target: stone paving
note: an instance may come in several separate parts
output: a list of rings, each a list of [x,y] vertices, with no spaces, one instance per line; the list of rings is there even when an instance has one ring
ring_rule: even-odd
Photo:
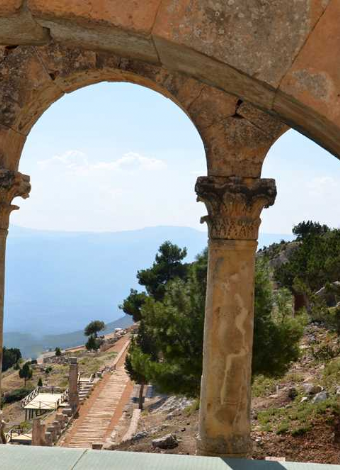
[[[124,368],[125,358],[129,341],[129,337],[125,337],[118,341],[112,350],[118,352],[118,355],[113,362],[116,366],[116,370],[105,374],[103,378],[94,389],[92,395],[84,403],[80,408],[79,415],[63,440],[60,444],[62,447],[83,448],[91,448],[93,443],[104,443],[112,430],[114,423],[119,420],[122,409],[122,399],[126,400],[126,390],[130,397],[132,387],[131,382]]]
[[[114,416],[117,407],[120,401],[122,395],[128,383],[129,379],[122,365],[118,370],[111,375],[105,386],[92,406],[83,422],[78,428],[76,433],[72,438],[70,442],[67,447],[92,448],[92,443],[103,442],[107,431]]]

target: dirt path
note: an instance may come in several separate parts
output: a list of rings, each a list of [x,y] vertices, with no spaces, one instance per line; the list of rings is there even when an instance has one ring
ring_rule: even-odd
[[[124,407],[130,398],[132,390],[132,385],[128,376],[125,371],[124,365],[127,349],[121,356],[117,364],[115,372],[106,374],[99,384],[95,388],[91,396],[80,409],[78,418],[60,445],[64,447],[72,447],[91,448],[93,442],[100,442],[104,443],[105,439],[109,437],[117,424],[122,414]],[[116,343],[110,351],[120,352],[126,345],[130,337],[124,337]]]

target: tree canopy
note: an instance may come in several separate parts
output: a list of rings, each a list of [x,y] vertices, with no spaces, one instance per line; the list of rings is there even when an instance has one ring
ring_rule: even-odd
[[[19,349],[15,348],[8,348],[4,347],[3,350],[3,355],[2,370],[3,372],[7,370],[11,367],[17,364],[18,362],[22,357],[21,352]]]
[[[95,336],[94,335],[90,335],[88,340],[85,345],[86,349],[89,351],[97,351],[99,348],[99,344]]]
[[[95,320],[96,321],[91,321],[85,328],[84,333],[87,337],[88,336],[94,335],[97,338],[99,332],[105,329],[106,327],[105,323],[103,321]]]
[[[322,235],[330,231],[330,229],[327,225],[323,224],[323,225],[317,222],[315,222],[308,220],[310,221],[304,221],[300,223],[293,227],[292,232],[297,236],[297,240],[301,240],[310,235]]]
[[[187,254],[187,248],[182,249],[169,241],[165,241],[159,248],[158,252],[155,257],[155,261],[151,267],[137,272],[137,278],[140,285],[144,287],[146,292],[139,292],[131,288],[130,294],[119,307],[128,315],[132,315],[135,322],[141,321],[141,309],[149,295],[156,300],[161,301],[164,297],[167,283],[171,280],[176,278],[183,279],[187,276],[188,265],[182,262]]]
[[[140,383],[152,382],[164,393],[175,393],[195,397],[199,395],[202,370],[203,337],[208,254],[206,249],[193,263],[184,265],[185,269],[176,268],[168,278],[167,282],[162,281],[162,296],[158,295],[160,291],[155,285],[152,290],[148,289],[138,315],[140,320],[138,333],[131,346],[126,362],[126,368],[132,379]],[[285,372],[291,362],[297,359],[299,352],[298,344],[303,328],[302,322],[292,317],[291,296],[286,290],[286,299],[282,297],[279,303],[274,297],[268,266],[262,261],[256,267],[255,310],[255,332],[253,374],[279,375]],[[185,253],[177,247],[176,253]]]
[[[26,382],[31,379],[33,375],[33,371],[30,367],[30,365],[27,361],[19,371],[19,377],[23,379],[26,387]]]
[[[340,280],[340,230],[331,230],[326,226],[315,223],[309,222],[299,224],[292,230],[297,234],[300,241],[299,246],[292,252],[287,263],[283,264],[276,270],[275,275],[278,282],[283,286],[288,288],[294,293],[302,293],[306,295],[310,302],[314,293],[328,283]]]

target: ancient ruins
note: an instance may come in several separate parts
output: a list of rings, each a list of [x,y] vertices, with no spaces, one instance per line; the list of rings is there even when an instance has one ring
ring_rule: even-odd
[[[268,151],[278,138],[291,126],[339,157],[340,153],[340,78],[338,67],[340,52],[340,0],[116,0],[0,0],[0,247],[0,352],[2,344],[2,317],[4,298],[4,267],[6,238],[11,211],[18,208],[11,203],[16,196],[29,197],[30,178],[20,173],[20,156],[30,129],[49,106],[65,94],[94,83],[127,81],[151,88],[173,101],[188,115],[198,130],[206,149],[207,175],[197,179],[196,190],[199,200],[204,202],[208,210],[209,242],[209,265],[200,425],[198,451],[201,455],[244,457],[250,453],[250,371],[252,346],[254,263],[261,210],[275,203],[275,181],[261,178],[261,167]]]

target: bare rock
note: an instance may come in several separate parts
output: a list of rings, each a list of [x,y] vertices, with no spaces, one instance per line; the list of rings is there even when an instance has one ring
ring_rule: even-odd
[[[305,392],[310,395],[315,395],[323,391],[322,387],[319,385],[314,385],[310,383],[305,383],[307,384],[303,384],[302,386]]]
[[[297,392],[296,388],[292,387],[288,390],[288,397],[292,400],[293,400],[298,396],[298,392]]]
[[[178,441],[176,435],[172,434],[168,434],[161,438],[155,439],[152,442],[152,446],[155,448],[168,449],[172,449],[177,447],[178,445]]]
[[[131,439],[133,441],[137,441],[144,438],[148,436],[150,434],[146,431],[141,431],[134,435]]]
[[[312,402],[315,403],[319,403],[323,401],[327,400],[328,396],[328,393],[326,391],[322,391],[322,392],[316,394]]]

